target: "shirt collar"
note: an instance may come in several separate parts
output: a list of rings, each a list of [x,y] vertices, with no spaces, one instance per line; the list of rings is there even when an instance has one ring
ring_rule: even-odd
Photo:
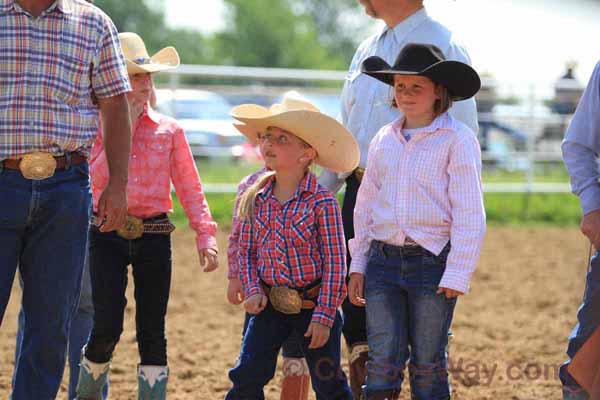
[[[144,105],[144,110],[142,114],[142,117],[147,117],[153,122],[158,125],[162,119],[162,115],[157,112],[148,104]]]
[[[436,117],[429,125],[419,128],[414,129],[414,136],[424,133],[427,134],[432,133],[440,129],[447,127],[449,122],[449,116],[447,112],[446,112]],[[391,126],[395,133],[402,135],[402,127],[404,123],[406,117],[402,117],[393,122]]]
[[[298,197],[305,192],[313,193],[313,194],[317,192],[318,186],[317,180],[315,176],[312,172],[307,172],[303,179],[301,180],[295,193],[290,199]],[[272,194],[273,185],[274,181],[274,176],[269,179],[269,180],[262,189],[258,190],[258,195],[263,198],[266,198]]]
[[[52,12],[54,9],[58,9],[64,14],[69,14],[73,12],[73,5],[71,0],[56,0],[49,8],[44,11],[41,15],[45,15]],[[0,13],[6,13],[12,9],[16,11],[25,12],[25,10],[14,0],[0,0]]]
[[[386,34],[390,33],[393,34],[397,42],[401,43],[405,40],[409,33],[422,23],[430,17],[426,11],[425,7],[423,7],[413,14],[396,25],[395,27],[391,28],[385,25],[379,35],[378,39],[382,38]]]

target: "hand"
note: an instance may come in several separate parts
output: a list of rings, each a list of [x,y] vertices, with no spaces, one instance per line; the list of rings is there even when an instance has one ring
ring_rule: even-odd
[[[99,221],[103,221],[99,228],[100,232],[110,232],[121,228],[125,225],[127,217],[127,204],[126,185],[112,185],[109,181],[109,183],[100,196],[98,203],[98,212],[97,212]]]
[[[366,305],[366,301],[364,298],[364,275],[360,273],[350,273],[350,280],[348,286],[348,296],[351,303],[356,306],[363,307]]]
[[[263,294],[254,294],[246,299],[244,302],[244,307],[245,311],[251,314],[258,314],[263,311],[267,304],[267,297]]]
[[[199,254],[200,264],[203,268],[203,272],[210,272],[218,268],[218,262],[217,251],[213,249],[209,248],[200,249],[198,253]]]
[[[237,278],[229,279],[228,283],[227,294],[227,298],[230,304],[237,305],[242,303],[244,299],[244,294],[241,281]]]
[[[311,341],[309,345],[309,349],[315,349],[321,347],[326,344],[329,338],[330,334],[330,328],[324,325],[315,322],[311,322],[304,336],[307,337],[311,337]]]
[[[464,293],[457,290],[452,289],[448,288],[439,287],[437,291],[437,294],[445,294],[445,295],[447,299],[454,298],[459,296],[464,295]]]
[[[600,210],[595,210],[583,216],[582,221],[580,227],[581,231],[590,241],[596,250],[600,250]]]

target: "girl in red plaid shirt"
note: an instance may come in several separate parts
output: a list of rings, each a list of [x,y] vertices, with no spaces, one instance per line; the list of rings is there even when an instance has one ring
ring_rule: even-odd
[[[311,375],[312,385],[319,399],[351,399],[352,395],[340,365],[340,343],[342,322],[338,309],[346,295],[345,280],[345,245],[340,212],[336,198],[329,190],[319,184],[308,168],[313,162],[326,168],[341,172],[354,170],[359,158],[358,146],[349,132],[335,120],[323,114],[308,101],[291,94],[284,97],[282,104],[275,104],[269,110],[249,103],[232,109],[232,116],[244,124],[238,128],[250,139],[261,141],[266,167],[271,170],[260,177],[241,197],[239,211],[241,223],[239,245],[239,275],[244,291],[244,309],[251,314],[238,361],[228,375],[234,384],[225,399],[264,399],[263,388],[274,375],[278,353],[284,341],[292,335],[299,341]]]

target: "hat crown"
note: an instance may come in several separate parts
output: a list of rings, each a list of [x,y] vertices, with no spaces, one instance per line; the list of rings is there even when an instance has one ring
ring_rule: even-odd
[[[446,59],[441,50],[437,47],[433,45],[416,44],[412,43],[406,45],[401,51],[396,60],[393,67],[394,69],[410,71],[422,71],[435,64],[446,60]]]
[[[314,105],[304,98],[298,93],[294,91],[290,91],[285,93],[281,104],[274,104],[270,107],[270,111],[275,114],[280,113],[291,111],[305,110],[317,112],[321,111]]]
[[[147,50],[145,45],[141,37],[135,33],[131,32],[124,32],[119,34],[119,38],[121,43],[121,47],[125,58],[133,61],[138,60],[148,60],[150,57]]]

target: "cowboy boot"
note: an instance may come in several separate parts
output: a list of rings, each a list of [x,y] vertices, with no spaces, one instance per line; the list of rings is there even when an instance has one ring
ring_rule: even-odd
[[[284,377],[281,388],[280,400],[308,400],[308,396],[310,387],[310,377],[307,364],[304,358],[290,358],[284,357],[282,367]]]
[[[110,364],[110,361],[103,363],[95,363],[89,360],[84,356],[85,350],[83,350],[81,359],[79,375],[76,390],[76,396],[75,400],[102,400],[102,391],[107,382]]]
[[[362,388],[365,383],[367,373],[365,364],[368,360],[368,345],[364,342],[360,342],[351,346],[349,361],[350,361],[349,370],[350,385],[354,399],[359,400],[363,399]]]
[[[399,397],[400,391],[398,390],[384,390],[380,391],[375,391],[368,394],[364,394],[364,399],[367,400],[397,400]]]
[[[166,395],[169,370],[167,366],[138,365],[138,400],[166,400]]]

